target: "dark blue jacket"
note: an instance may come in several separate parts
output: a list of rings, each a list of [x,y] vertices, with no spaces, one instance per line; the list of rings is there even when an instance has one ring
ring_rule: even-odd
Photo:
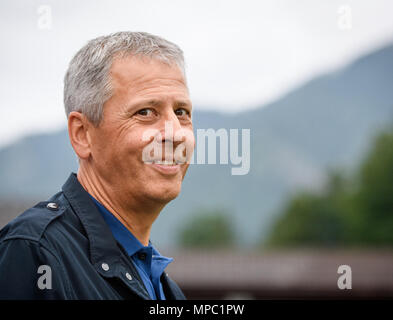
[[[80,184],[75,174],[71,174],[60,192],[55,195],[48,201],[39,203],[22,214],[5,226],[0,232],[0,299],[150,299],[146,289],[130,258],[122,247],[114,238],[109,228],[88,194]],[[185,299],[183,293],[173,280],[164,272],[161,279],[165,295],[168,300],[179,299]]]

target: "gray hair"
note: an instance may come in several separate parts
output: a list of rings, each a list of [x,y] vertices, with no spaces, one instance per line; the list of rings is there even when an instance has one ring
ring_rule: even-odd
[[[83,113],[96,127],[100,124],[102,117],[104,103],[112,96],[112,88],[110,80],[109,73],[112,63],[115,58],[131,55],[155,59],[169,65],[177,65],[181,70],[185,78],[185,70],[183,52],[178,46],[160,37],[144,32],[119,32],[96,38],[90,41],[78,51],[71,61],[64,79],[64,102],[67,119],[71,111],[77,111]]]

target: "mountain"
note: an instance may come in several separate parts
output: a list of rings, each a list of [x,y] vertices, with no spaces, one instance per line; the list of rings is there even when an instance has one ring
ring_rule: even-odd
[[[361,159],[374,135],[393,121],[393,44],[363,56],[344,68],[315,78],[293,90],[273,103],[251,110],[234,114],[199,111],[193,113],[195,134],[201,128],[251,129],[251,167],[248,174],[239,176],[231,175],[231,165],[191,165],[183,184],[181,195],[165,208],[153,227],[152,240],[164,246],[174,245],[178,229],[200,210],[212,208],[224,208],[238,231],[239,244],[249,245],[255,243],[259,237],[265,235],[281,207],[292,193],[302,188],[316,189],[322,187],[329,168],[342,167],[352,170]],[[30,136],[0,150],[0,196],[2,204],[13,201],[33,203],[47,198],[59,190],[71,171],[77,171],[77,162],[69,142],[66,129],[52,134]],[[0,223],[4,223],[17,213],[4,213]]]

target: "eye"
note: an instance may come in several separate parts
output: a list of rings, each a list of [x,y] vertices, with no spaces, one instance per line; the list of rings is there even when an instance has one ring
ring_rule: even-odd
[[[187,110],[183,108],[178,108],[180,109],[177,109],[176,108],[175,113],[177,116],[181,116],[190,115],[190,112]]]
[[[153,110],[149,108],[145,108],[143,109],[142,109],[136,112],[137,115],[146,116],[151,116],[153,112]]]

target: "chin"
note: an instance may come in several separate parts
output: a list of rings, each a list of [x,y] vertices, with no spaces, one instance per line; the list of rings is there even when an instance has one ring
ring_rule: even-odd
[[[180,188],[174,187],[170,188],[165,188],[158,190],[157,191],[155,194],[155,198],[163,202],[168,202],[174,200],[178,196],[180,192]]]
[[[159,183],[155,184],[150,184],[149,186],[145,186],[145,190],[144,191],[145,197],[149,198],[151,201],[165,203],[170,201],[174,199],[179,195],[181,187],[181,184],[180,186],[176,183],[166,184]]]
[[[172,191],[174,192],[169,192],[161,195],[163,196],[160,198],[164,201],[168,202],[173,200],[177,198],[180,192],[178,191]]]

